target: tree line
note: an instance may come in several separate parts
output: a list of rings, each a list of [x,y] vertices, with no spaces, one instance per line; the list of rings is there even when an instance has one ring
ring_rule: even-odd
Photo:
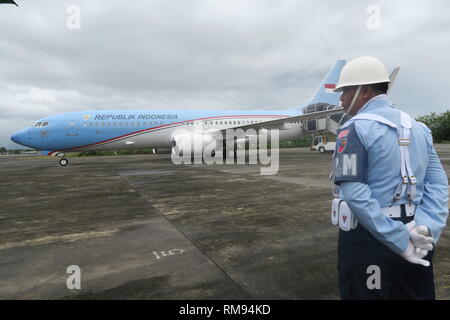
[[[441,113],[437,113],[433,112],[427,115],[421,116],[416,118],[416,120],[421,122],[425,124],[432,132],[433,142],[437,143],[446,142],[450,142],[450,110]]]

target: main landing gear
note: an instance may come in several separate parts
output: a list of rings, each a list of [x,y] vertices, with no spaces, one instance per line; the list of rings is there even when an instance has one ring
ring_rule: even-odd
[[[68,162],[69,161],[65,158],[61,158],[59,162],[61,166],[67,166]]]

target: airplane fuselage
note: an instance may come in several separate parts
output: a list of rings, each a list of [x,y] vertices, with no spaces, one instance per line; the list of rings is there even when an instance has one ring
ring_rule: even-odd
[[[84,111],[61,114],[40,119],[37,123],[16,133],[12,137],[13,141],[22,145],[39,150],[45,150],[52,154],[61,152],[107,150],[154,148],[170,148],[174,134],[181,128],[186,132],[206,133],[212,131],[238,127],[298,115],[298,111],[289,110],[279,111],[170,111],[144,110],[105,110],[103,111]],[[286,124],[280,131],[280,141],[290,140],[299,136],[302,132],[302,126],[300,122]]]

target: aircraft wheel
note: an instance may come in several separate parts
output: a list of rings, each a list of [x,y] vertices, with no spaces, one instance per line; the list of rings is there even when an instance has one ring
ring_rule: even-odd
[[[68,160],[64,158],[63,159],[59,159],[61,160],[59,161],[61,166],[67,166],[68,162]]]

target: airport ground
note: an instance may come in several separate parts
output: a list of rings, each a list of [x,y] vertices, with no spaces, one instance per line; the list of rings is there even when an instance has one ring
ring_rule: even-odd
[[[336,266],[337,229],[329,221],[331,193],[328,179],[331,155],[314,153],[306,149],[281,149],[280,154],[280,167],[278,175],[264,176],[259,174],[260,165],[172,165],[169,155],[144,155],[70,158],[69,166],[60,168],[57,158],[26,155],[0,156],[0,299],[339,299]],[[443,233],[435,255],[436,292],[439,299],[450,299],[450,228]],[[77,264],[81,271],[81,289],[70,290],[67,286],[67,267]],[[448,176],[450,176],[450,145],[436,145],[437,149]]]

